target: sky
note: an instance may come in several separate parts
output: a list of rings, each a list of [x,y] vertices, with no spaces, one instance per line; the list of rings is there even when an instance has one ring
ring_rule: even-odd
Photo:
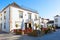
[[[38,12],[40,16],[40,17],[48,19],[53,20],[55,15],[60,15],[60,0],[0,0],[0,10],[1,10],[9,4],[14,3],[12,2],[16,2],[19,6],[23,6],[23,7],[32,9],[38,11]]]

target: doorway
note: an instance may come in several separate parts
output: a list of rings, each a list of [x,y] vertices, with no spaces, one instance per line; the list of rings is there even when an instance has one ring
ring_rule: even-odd
[[[25,23],[25,29],[27,29],[27,23]]]
[[[29,28],[33,28],[31,26],[31,23],[29,23]]]

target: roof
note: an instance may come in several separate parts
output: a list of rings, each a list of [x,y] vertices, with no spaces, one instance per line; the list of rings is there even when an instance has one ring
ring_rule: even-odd
[[[41,18],[43,20],[48,20],[49,22],[49,19]]]
[[[24,8],[20,6],[14,2],[11,4],[10,4],[4,8],[1,12],[7,8],[7,7],[12,6],[18,8],[25,10],[36,13],[39,13],[37,11],[25,8]]]
[[[44,21],[44,18],[40,18],[43,19]]]
[[[47,22],[47,24],[52,23],[54,23],[54,21],[51,21]]]
[[[59,15],[54,16],[56,17],[60,17]]]

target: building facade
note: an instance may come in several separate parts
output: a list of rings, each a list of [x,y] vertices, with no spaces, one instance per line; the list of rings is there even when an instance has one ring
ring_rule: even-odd
[[[54,20],[49,20],[51,21],[47,22],[48,27],[54,27]]]
[[[35,30],[36,28],[37,27],[37,30],[39,30],[42,26],[43,28],[47,28],[47,22],[49,21],[49,19],[44,19],[44,18],[42,18],[39,15],[37,11],[33,11],[29,9],[24,8],[18,5],[15,3],[10,4],[4,8],[0,13],[0,31],[5,31],[5,32],[12,32],[14,29],[21,29],[21,30],[24,30],[28,28],[31,28],[32,30]],[[37,26],[38,26],[38,27]]]
[[[42,28],[47,28],[47,23],[49,20],[50,19],[40,18],[40,24]]]
[[[0,32],[2,29],[2,14],[0,12]]]
[[[11,3],[13,4],[10,4],[6,7],[0,12],[1,15],[0,16],[1,16],[0,19],[1,22],[0,23],[1,30],[7,32],[13,31],[15,29],[20,29],[25,30],[27,28],[32,28],[34,31],[35,27],[35,24],[39,25],[40,19],[39,21],[39,16],[38,12],[29,10],[30,9],[26,9],[21,7],[15,3]]]
[[[60,16],[58,15],[57,14],[54,18],[54,26],[56,27],[60,27]]]

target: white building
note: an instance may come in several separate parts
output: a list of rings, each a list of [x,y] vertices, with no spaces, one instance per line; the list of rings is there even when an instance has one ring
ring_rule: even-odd
[[[54,18],[54,26],[56,27],[60,27],[60,16],[58,15],[57,14]]]
[[[47,21],[48,23],[49,19],[40,18],[40,23],[41,27],[46,28],[47,28]]]
[[[36,24],[39,24],[39,15],[38,12],[35,11],[32,11],[33,10],[25,9],[25,8],[20,7],[19,5],[16,4],[16,3],[9,4],[8,6],[3,9],[0,14],[1,14],[0,20],[1,19],[1,23],[0,23],[0,30],[5,31],[5,32],[9,32],[15,29],[22,29],[22,30],[25,30],[26,28],[32,28],[32,29],[35,29],[35,22]],[[2,19],[1,19],[2,18]]]
[[[50,27],[54,27],[54,20],[49,20],[51,21],[47,22],[47,26]]]
[[[0,12],[0,31],[2,30],[2,26],[1,28],[2,24],[2,14]]]

